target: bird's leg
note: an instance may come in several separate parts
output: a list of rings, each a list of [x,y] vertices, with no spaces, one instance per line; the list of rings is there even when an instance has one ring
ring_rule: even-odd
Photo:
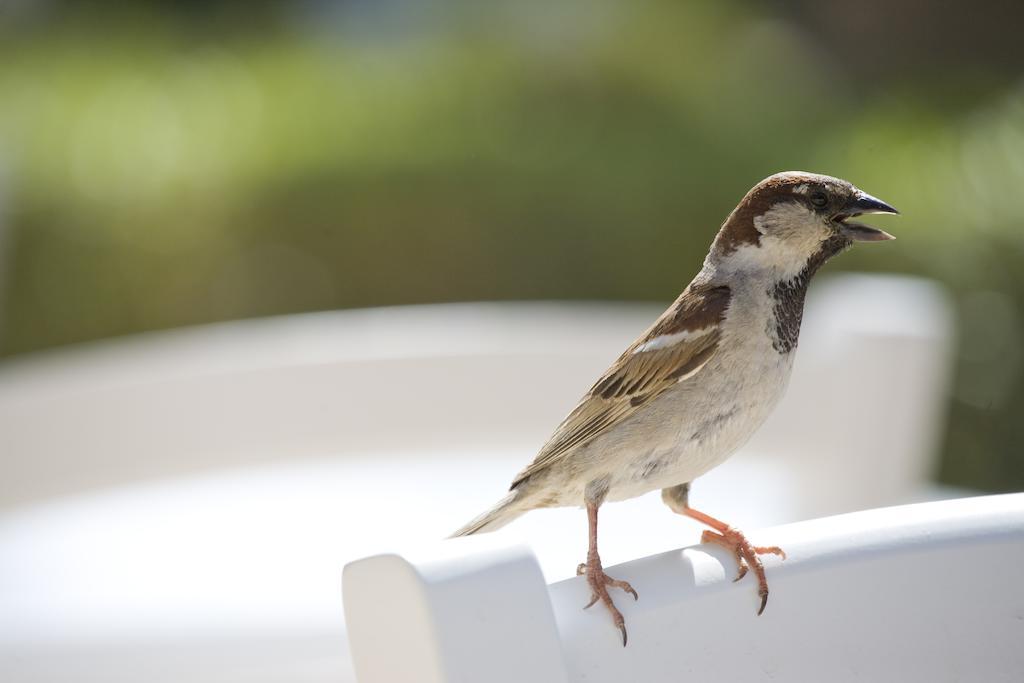
[[[628,582],[613,579],[606,574],[603,569],[597,547],[597,524],[598,504],[588,503],[587,507],[589,527],[589,543],[587,559],[587,563],[581,563],[577,568],[577,575],[585,575],[591,590],[591,599],[584,609],[591,607],[599,600],[604,604],[611,614],[615,626],[621,631],[623,646],[627,644],[627,634],[624,624],[624,618],[615,606],[608,592],[608,587],[620,588],[637,599],[639,595]]]
[[[757,614],[762,614],[766,606],[769,592],[763,565],[759,555],[766,554],[775,554],[785,559],[786,555],[782,549],[776,546],[753,546],[742,532],[711,516],[694,509],[688,505],[689,484],[663,490],[663,499],[674,512],[693,518],[714,530],[706,530],[702,535],[701,542],[719,545],[731,553],[738,563],[738,573],[734,581],[741,580],[751,568],[758,580],[758,590],[761,601]]]

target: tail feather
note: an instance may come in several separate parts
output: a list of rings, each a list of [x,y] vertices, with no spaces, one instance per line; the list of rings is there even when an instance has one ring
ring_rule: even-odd
[[[496,530],[506,525],[527,511],[528,507],[523,505],[520,490],[516,489],[511,491],[492,508],[477,517],[454,533],[451,537],[466,536],[481,532],[488,532]]]

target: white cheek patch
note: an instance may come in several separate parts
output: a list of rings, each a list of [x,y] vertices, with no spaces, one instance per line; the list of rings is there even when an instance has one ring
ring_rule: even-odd
[[[820,216],[797,201],[784,201],[777,204],[763,214],[753,219],[754,228],[763,236],[756,245],[744,245],[725,258],[722,265],[730,271],[748,271],[771,268],[779,278],[787,278],[797,274],[805,265],[809,256],[815,252],[822,241],[831,234],[831,230]]]
[[[760,223],[759,229],[764,234],[774,234],[781,237],[802,236],[816,236],[826,228],[821,217],[797,201],[786,201],[775,205],[761,216],[755,218],[755,227]]]
[[[638,346],[632,353],[635,354],[667,348],[691,339],[703,336],[715,329],[714,327],[706,327],[700,329],[691,331],[685,330],[682,332],[658,336]]]

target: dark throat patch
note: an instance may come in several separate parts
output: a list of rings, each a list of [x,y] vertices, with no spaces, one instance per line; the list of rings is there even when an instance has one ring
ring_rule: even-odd
[[[775,283],[769,288],[768,293],[773,302],[774,329],[768,329],[773,338],[772,344],[774,349],[781,354],[789,353],[797,346],[807,289],[810,281],[819,268],[828,260],[851,245],[851,241],[841,235],[836,235],[822,242],[818,251],[810,257],[804,268],[793,278]]]

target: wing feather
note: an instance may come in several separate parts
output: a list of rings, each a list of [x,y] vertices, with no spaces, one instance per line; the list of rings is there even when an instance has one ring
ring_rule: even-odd
[[[721,337],[721,323],[731,297],[728,286],[712,287],[691,285],[653,325],[616,360],[559,426],[532,463],[515,477],[512,488],[628,418],[650,401],[680,381],[685,381],[698,373],[713,357]]]

